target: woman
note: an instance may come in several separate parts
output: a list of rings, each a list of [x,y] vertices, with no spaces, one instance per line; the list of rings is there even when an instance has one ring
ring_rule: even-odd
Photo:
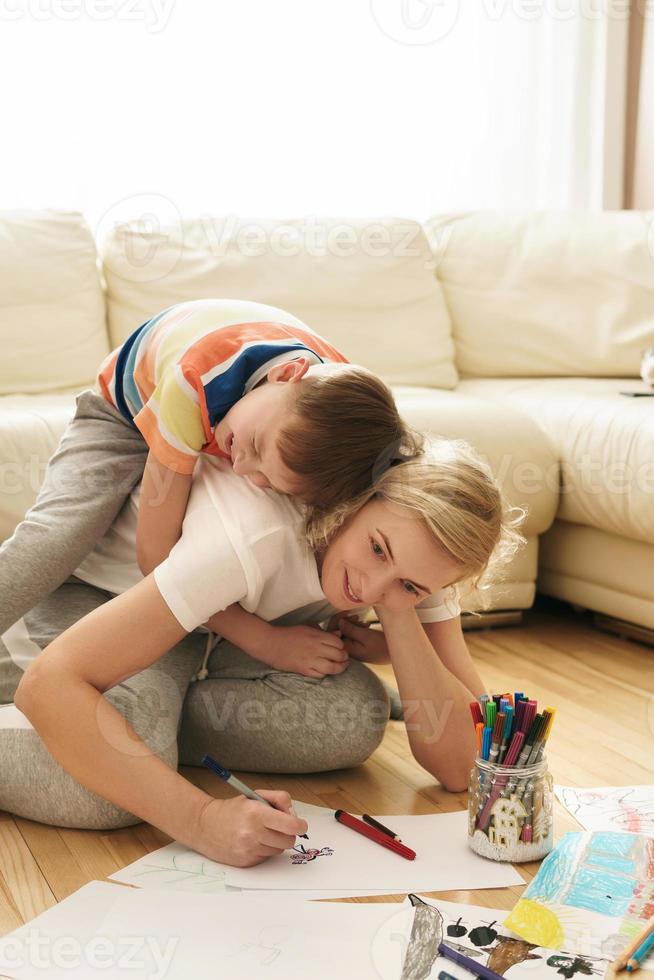
[[[4,761],[0,806],[36,819],[79,826],[117,826],[143,819],[211,858],[236,865],[254,864],[291,846],[306,826],[291,813],[288,794],[263,793],[277,808],[242,799],[216,800],[177,774],[176,734],[184,698],[201,652],[195,628],[235,602],[266,620],[263,635],[253,636],[251,652],[285,626],[279,618],[299,610],[299,621],[317,622],[336,612],[376,607],[384,635],[342,622],[348,659],[332,659],[322,679],[275,671],[222,641],[208,661],[211,680],[195,685],[184,711],[189,719],[181,731],[182,760],[197,763],[203,752],[213,751],[227,767],[272,771],[309,771],[362,761],[379,743],[387,717],[387,698],[373,674],[355,660],[391,660],[407,714],[407,728],[414,757],[449,790],[463,790],[474,753],[474,733],[469,723],[468,702],[483,689],[467,651],[449,585],[481,576],[493,553],[500,559],[514,550],[519,538],[491,474],[464,443],[442,441],[424,457],[389,468],[371,490],[330,519],[309,527],[309,540],[302,534],[304,518],[294,501],[250,485],[226,469],[216,480],[211,464],[199,466],[180,542],[154,573],[139,581],[135,563],[135,505],[128,506],[91,563],[23,621],[28,641],[49,616],[54,622],[45,651],[30,664],[15,694],[15,706],[34,725],[45,746],[68,774],[53,766],[33,730],[0,723],[0,756]],[[229,639],[229,623],[221,623],[221,633]],[[102,797],[115,804],[108,812]]]

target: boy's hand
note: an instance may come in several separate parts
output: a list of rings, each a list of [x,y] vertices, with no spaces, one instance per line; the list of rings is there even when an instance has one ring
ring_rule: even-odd
[[[328,632],[314,626],[301,626],[277,627],[273,626],[264,647],[257,652],[257,658],[280,670],[297,673],[308,677],[321,678],[328,674],[339,674],[348,667],[348,656],[344,648],[344,644],[338,632]]]
[[[367,663],[382,664],[390,663],[390,658],[386,641],[383,632],[377,629],[372,629],[369,622],[362,623],[354,617],[341,616],[338,620],[338,628],[343,638],[345,651],[354,658]]]

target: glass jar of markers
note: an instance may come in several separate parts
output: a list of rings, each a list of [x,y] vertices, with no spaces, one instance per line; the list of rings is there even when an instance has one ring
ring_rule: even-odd
[[[544,756],[536,763],[518,768],[494,763],[478,757],[470,774],[468,808],[469,827],[468,842],[471,849],[480,855],[497,861],[518,862],[537,860],[548,854],[553,847],[553,789],[552,778],[547,766],[547,760]]]

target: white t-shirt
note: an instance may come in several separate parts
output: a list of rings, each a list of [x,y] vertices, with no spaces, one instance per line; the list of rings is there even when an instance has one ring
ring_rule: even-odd
[[[335,612],[322,591],[315,557],[306,542],[302,509],[292,498],[253,486],[247,479],[235,475],[229,463],[218,458],[202,457],[197,464],[181,536],[166,560],[154,570],[155,581],[164,600],[183,628],[190,632],[235,602],[268,622],[304,609],[301,622],[321,622]],[[127,501],[112,527],[75,573],[83,581],[118,595],[143,579],[136,561],[136,532],[138,509],[138,487]],[[422,601],[416,609],[422,622],[433,622],[455,618],[460,612],[456,587],[449,587]]]

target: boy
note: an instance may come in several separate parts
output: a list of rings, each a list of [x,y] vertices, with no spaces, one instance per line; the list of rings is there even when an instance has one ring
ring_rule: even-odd
[[[164,559],[179,538],[197,456],[202,452],[230,459],[236,473],[261,486],[296,495],[308,505],[327,510],[354,497],[372,484],[376,471],[402,447],[413,455],[419,444],[401,420],[388,387],[368,371],[349,365],[343,355],[289,312],[261,304],[230,299],[206,299],[175,304],[143,323],[102,365],[97,379],[102,396],[87,391],[78,396],[76,413],[49,465],[37,502],[0,551],[1,634],[5,632],[43,598],[65,581],[109,528],[133,487],[142,479],[137,537],[138,564],[146,575]]]

